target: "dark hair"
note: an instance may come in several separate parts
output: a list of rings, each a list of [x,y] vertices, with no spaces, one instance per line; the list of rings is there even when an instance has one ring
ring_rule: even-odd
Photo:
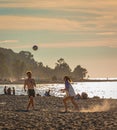
[[[70,82],[71,82],[71,81],[70,77],[66,76],[64,76],[64,80],[66,80]]]
[[[26,74],[32,74],[32,72],[31,71],[27,71]]]

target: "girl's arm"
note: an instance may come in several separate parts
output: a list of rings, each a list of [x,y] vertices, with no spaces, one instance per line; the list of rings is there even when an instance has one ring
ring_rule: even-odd
[[[69,89],[69,83],[67,82],[65,82],[65,88],[60,90],[63,92],[70,90]]]

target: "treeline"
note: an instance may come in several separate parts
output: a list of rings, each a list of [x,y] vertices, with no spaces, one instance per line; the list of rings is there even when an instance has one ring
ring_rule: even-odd
[[[87,70],[79,65],[76,66],[72,72],[71,69],[69,65],[67,64],[63,58],[58,59],[55,65],[55,68],[53,69],[47,66],[44,66],[42,62],[38,62],[34,60],[33,56],[30,52],[26,51],[22,51],[18,53],[13,52],[11,49],[0,48],[0,81],[19,81],[23,80],[23,79],[26,75],[26,71],[29,70],[33,72],[33,76],[37,81],[42,82],[58,82],[63,80],[63,76],[67,75],[69,76],[75,81],[81,80],[85,78],[87,73]]]

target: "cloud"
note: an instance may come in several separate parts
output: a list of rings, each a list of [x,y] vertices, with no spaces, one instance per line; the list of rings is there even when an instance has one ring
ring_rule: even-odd
[[[117,1],[115,0],[105,0],[107,1],[101,0],[63,0],[44,0],[46,1],[40,0],[24,0],[16,1],[18,0],[13,0],[9,2],[8,0],[0,0],[0,7],[5,8],[13,8],[38,9],[36,13],[38,14],[38,11],[40,11],[40,9],[47,9],[53,11],[52,15],[47,13],[47,11],[43,16],[43,12],[41,15],[37,16],[34,17],[33,14],[28,13],[28,15],[23,16],[23,14],[21,14],[17,15],[17,10],[15,16],[11,15],[1,15],[0,18],[0,30],[16,30],[20,31],[29,30],[31,31],[34,30],[38,31],[39,30],[53,31],[57,32],[57,31],[65,33],[71,33],[71,36],[75,35],[74,37],[75,39],[72,45],[68,43],[68,45],[66,46],[66,43],[60,42],[64,44],[63,45],[58,43],[54,44],[43,45],[43,47],[48,47],[48,48],[52,47],[72,47],[85,46],[83,45],[90,46],[88,45],[97,46],[101,46],[105,45],[113,47],[116,47],[117,41],[116,34],[117,36],[117,7]],[[85,41],[78,42],[81,38]],[[63,15],[61,14],[64,13]]]
[[[91,7],[96,8],[101,8],[116,7],[117,5],[117,1],[115,0],[110,0],[112,1],[108,0],[104,1],[104,0],[79,0],[75,1],[77,0],[58,0],[60,1],[56,0],[43,0],[45,1],[41,0],[24,0],[16,1],[18,0],[13,0],[9,2],[8,0],[6,2],[4,1],[3,3],[3,0],[0,0],[0,7],[15,7],[15,8],[17,7],[30,8],[28,7],[33,8],[70,8],[74,7],[81,8],[87,8],[87,7],[91,8],[89,7],[93,8]]]
[[[98,20],[81,21],[71,20],[64,18],[54,18],[34,17],[26,16],[28,17],[20,16],[0,16],[1,21],[0,22],[0,29],[3,30],[22,30],[20,31],[28,30],[32,31],[33,30],[44,30],[57,32],[58,31],[65,33],[70,33],[69,35],[70,37],[73,36],[72,40],[70,40],[70,43],[66,42],[67,43],[63,43],[61,39],[61,43],[63,44],[59,44],[58,42],[54,42],[57,44],[51,44],[53,43],[46,45],[42,45],[42,47],[47,48],[57,48],[70,47],[89,46],[103,46],[116,47],[117,40],[116,36],[117,32],[116,30],[117,30],[116,26],[111,26],[109,27],[111,19],[111,18],[113,19],[113,17],[109,17],[110,19],[110,21],[108,21],[106,16],[102,19],[103,18],[98,18]],[[7,40],[3,42],[18,42],[17,41]],[[113,23],[115,23],[116,19],[115,21],[113,20]],[[74,37],[75,39],[75,40],[73,39]],[[67,38],[66,40],[68,41]],[[71,42],[74,41],[76,42]],[[66,36],[68,36],[67,34]]]
[[[5,48],[3,47],[10,49],[8,48],[14,49],[18,49],[19,50],[20,49],[21,50],[29,48],[32,48],[32,45],[29,43],[26,44],[22,43],[21,43],[17,40],[3,40],[5,41],[0,41],[0,47],[1,47]],[[1,43],[6,43],[4,44]],[[10,44],[9,45],[9,43],[10,43]]]
[[[20,41],[17,40],[2,40],[4,41],[0,41],[0,43],[16,43]]]
[[[116,47],[117,49],[117,45],[115,44],[115,40],[113,44],[113,40],[111,43],[111,41],[107,41],[110,39],[106,40],[102,40],[98,41],[92,40],[77,42],[66,42],[54,43],[40,44],[38,45],[42,48],[70,48],[85,47],[102,47],[100,46],[105,47],[103,46],[112,47]],[[117,43],[117,40],[116,41]]]
[[[117,33],[113,32],[100,32],[96,34],[100,35],[104,35],[102,36],[107,35],[115,35]]]
[[[70,31],[87,32],[91,31],[98,32],[117,32],[117,28],[111,24],[112,22],[115,26],[117,22],[117,19],[115,19],[112,17],[106,17],[102,18],[102,17],[92,20],[88,20],[80,21],[71,19],[63,18],[56,18],[40,17],[26,16],[28,17],[20,16],[0,16],[1,21],[0,22],[0,29],[3,30],[46,30],[63,31]]]
[[[19,17],[17,14],[17,10],[15,14],[16,15],[18,16],[4,16],[0,16],[1,21],[0,22],[0,29],[5,29],[32,30],[36,30],[40,29],[47,30],[69,31],[71,30],[80,31],[95,31],[106,32],[117,32],[117,28],[114,26],[117,26],[117,18],[116,20],[117,14],[117,10],[116,5],[117,7],[117,1],[113,0],[105,0],[107,1],[102,0],[98,0],[98,2],[95,0],[63,0],[44,0],[46,1],[40,0],[19,0],[21,1],[14,0],[10,1],[6,0],[3,3],[3,0],[0,0],[0,7],[4,7],[3,8],[7,7],[11,7],[18,8],[16,7],[23,8],[29,8],[38,9],[39,12],[41,8],[42,9],[47,9],[53,11],[52,15],[51,15],[46,12],[46,15],[42,13],[40,17],[36,17],[30,16],[34,14],[28,14],[24,18],[22,13]],[[64,13],[64,17],[62,16],[62,12]],[[58,12],[54,13],[57,9]],[[60,11],[62,11],[60,14],[59,10]]]
[[[79,27],[79,22],[75,21],[71,21],[66,19],[48,18],[32,17],[15,16],[0,16],[1,21],[0,22],[0,29],[3,30],[51,30],[66,31],[75,30],[79,28],[80,26]]]
[[[106,40],[102,39],[104,40],[100,40],[96,41],[94,40],[90,40],[75,42],[62,42],[46,43],[37,43],[36,45],[40,47],[38,48],[52,48],[50,49],[54,48],[52,49],[56,48],[58,49],[61,48],[73,48],[88,47],[102,47],[106,46],[108,47],[117,48],[117,44],[116,46],[117,40],[114,40],[110,39]],[[0,41],[0,43],[5,43],[7,44],[2,44],[2,48],[3,47],[7,45],[7,48],[17,49],[32,48],[33,44],[34,43],[28,43],[22,44],[24,43],[17,43],[20,41],[14,40],[3,40],[5,41]],[[10,43],[12,44],[9,44]],[[13,44],[14,43],[16,44]]]

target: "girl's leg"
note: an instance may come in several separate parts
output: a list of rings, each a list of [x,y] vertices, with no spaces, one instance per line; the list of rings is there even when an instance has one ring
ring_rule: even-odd
[[[65,97],[63,100],[63,101],[65,108],[65,112],[67,112],[67,103],[66,103],[68,99],[69,101],[70,97]]]
[[[74,97],[71,97],[71,101],[75,108],[76,109],[78,109],[78,106],[74,99]]]

